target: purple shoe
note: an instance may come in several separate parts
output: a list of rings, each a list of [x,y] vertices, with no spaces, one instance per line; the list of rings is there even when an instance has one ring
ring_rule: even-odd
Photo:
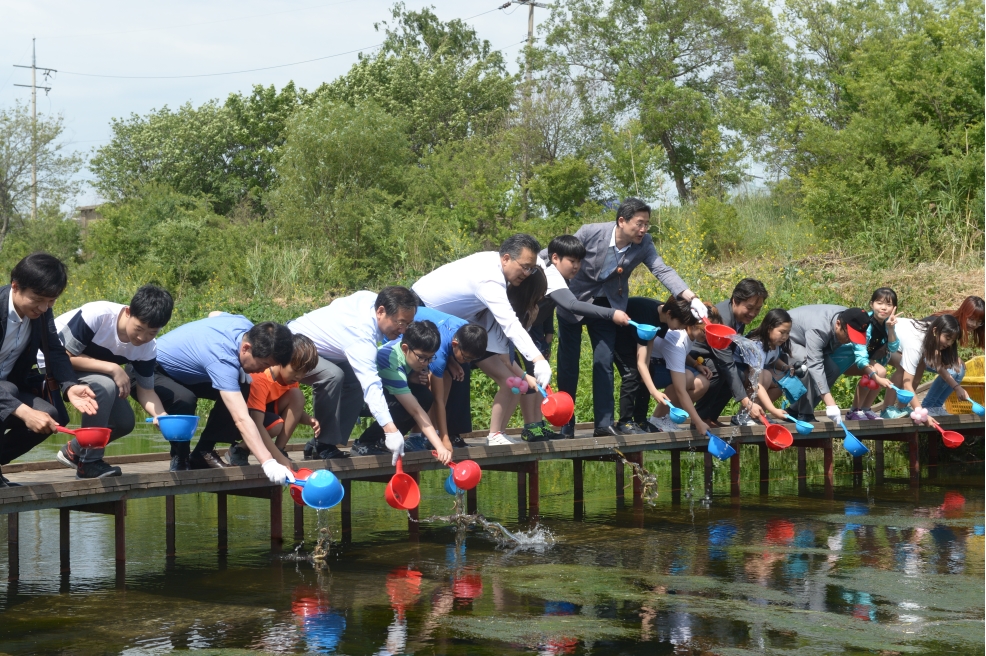
[[[864,411],[859,410],[855,410],[850,412],[846,415],[846,420],[855,421],[863,421],[871,419],[866,415]]]
[[[867,409],[863,411],[866,416],[867,420],[875,420],[880,419],[880,416],[876,413],[869,409]]]

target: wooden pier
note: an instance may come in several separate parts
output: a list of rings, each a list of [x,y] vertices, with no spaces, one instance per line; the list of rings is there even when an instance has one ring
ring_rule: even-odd
[[[117,578],[126,572],[125,523],[128,499],[164,497],[166,556],[174,558],[176,529],[175,495],[203,493],[216,493],[218,513],[218,551],[224,554],[228,548],[227,501],[229,495],[269,499],[271,549],[279,550],[284,538],[282,531],[284,488],[270,484],[259,465],[169,473],[168,453],[107,457],[107,462],[124,466],[123,476],[91,480],[77,480],[73,471],[54,461],[16,463],[3,467],[4,476],[21,486],[0,489],[0,513],[8,516],[8,577],[16,581],[19,570],[19,512],[53,508],[60,508],[60,557],[62,574],[69,574],[70,551],[69,516],[71,511],[111,514],[115,519]],[[505,471],[517,473],[518,519],[536,518],[540,511],[539,461],[564,459],[573,461],[574,515],[580,519],[584,514],[583,467],[584,461],[607,461],[615,463],[615,501],[618,508],[625,507],[625,464],[613,451],[618,448],[628,461],[642,464],[644,451],[670,451],[672,474],[672,502],[681,502],[681,451],[704,451],[704,492],[711,497],[713,465],[707,438],[692,430],[618,437],[591,437],[592,425],[579,425],[575,439],[486,447],[484,434],[472,434],[469,448],[454,450],[455,460],[473,459],[486,471]],[[848,429],[860,439],[870,441],[877,486],[884,483],[883,442],[908,442],[910,486],[916,488],[921,484],[920,437],[927,437],[929,478],[936,477],[940,439],[939,432],[906,419],[845,422]],[[346,493],[341,505],[342,541],[352,541],[352,480],[386,483],[394,473],[389,454],[322,461],[304,461],[303,467],[330,469],[343,483]],[[842,429],[829,421],[821,421],[810,436],[794,435],[798,458],[797,472],[799,493],[807,493],[806,449],[823,449],[825,495],[834,494],[834,454],[841,449]],[[738,453],[730,459],[730,494],[735,500],[740,495],[740,462],[749,445],[758,447],[761,495],[768,492],[770,453],[764,442],[765,428],[728,426],[713,432],[732,443]],[[976,415],[939,417],[943,428],[982,439],[986,423]],[[416,479],[420,471],[444,469],[427,451],[406,454],[403,468]],[[303,540],[305,509],[288,502],[294,509],[294,539]],[[632,504],[634,509],[643,509],[642,483],[633,477]],[[862,458],[853,458],[853,484],[862,484]],[[467,510],[474,513],[482,484],[467,494]],[[411,539],[417,539],[417,509],[409,514],[408,526]],[[302,444],[291,445],[288,450],[301,452]]]

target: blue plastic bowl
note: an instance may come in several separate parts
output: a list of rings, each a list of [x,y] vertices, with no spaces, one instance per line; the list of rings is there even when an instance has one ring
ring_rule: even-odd
[[[344,496],[344,489],[337,477],[331,471],[322,469],[314,472],[304,481],[298,480],[294,484],[302,487],[302,499],[306,505],[318,509],[329,509],[340,503]]]
[[[655,337],[658,329],[654,326],[646,324],[638,324],[636,328],[638,336],[641,340],[649,341]]]
[[[902,389],[897,389],[897,399],[898,403],[906,405],[912,401],[914,397],[914,393],[910,391]]]
[[[196,415],[165,415],[158,418],[158,422],[162,435],[166,440],[174,442],[190,442],[197,428],[199,417]],[[149,423],[153,422],[152,417],[145,420]]]
[[[860,457],[868,453],[869,449],[859,440],[844,427],[845,437],[843,444],[845,449],[854,457]]]
[[[706,432],[709,438],[708,451],[715,457],[720,460],[724,461],[736,454],[736,450],[720,438],[710,432]]]
[[[672,421],[677,424],[681,424],[687,422],[689,419],[689,414],[685,411],[681,409],[677,408],[671,408],[669,411],[669,415]]]
[[[458,493],[459,489],[455,484],[454,480],[454,476],[450,473],[446,480],[444,484],[444,488],[447,493],[454,496]]]
[[[975,414],[981,417],[986,415],[986,408],[982,405],[975,401],[970,399],[971,406],[974,413]]]

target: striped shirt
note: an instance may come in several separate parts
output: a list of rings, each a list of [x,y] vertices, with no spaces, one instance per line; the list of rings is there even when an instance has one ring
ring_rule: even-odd
[[[410,393],[407,380],[408,368],[406,357],[401,347],[401,337],[382,345],[377,353],[377,371],[383,385],[384,391],[394,395],[398,395]]]

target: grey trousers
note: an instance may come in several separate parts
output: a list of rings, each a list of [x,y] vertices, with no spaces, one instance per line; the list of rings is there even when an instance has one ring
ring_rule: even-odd
[[[114,441],[133,432],[135,425],[135,416],[127,398],[119,398],[117,385],[110,376],[93,372],[75,371],[79,381],[88,385],[96,395],[98,409],[96,415],[82,415],[82,427],[104,427],[112,429],[110,441]],[[82,462],[93,462],[103,457],[104,449],[82,448],[74,437],[70,447],[73,453],[77,454]],[[131,379],[132,386],[136,383]]]
[[[313,391],[313,415],[320,425],[319,444],[340,446],[347,444],[364,404],[361,384],[347,361],[331,361],[319,356],[319,362],[315,369],[300,382],[311,386]]]
[[[814,414],[815,407],[821,399],[822,395],[813,381],[810,374],[806,374],[801,380],[808,391],[791,407],[797,418],[806,417]],[[841,374],[841,370],[838,364],[826,354],[823,361],[826,380],[830,388]],[[797,364],[805,361],[806,355],[804,349],[796,344],[792,344],[791,362]]]

